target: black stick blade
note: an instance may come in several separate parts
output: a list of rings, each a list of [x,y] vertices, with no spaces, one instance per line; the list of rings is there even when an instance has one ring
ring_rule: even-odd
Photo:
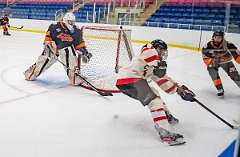
[[[102,96],[112,96],[114,95],[110,92],[98,91],[98,95],[99,94]]]

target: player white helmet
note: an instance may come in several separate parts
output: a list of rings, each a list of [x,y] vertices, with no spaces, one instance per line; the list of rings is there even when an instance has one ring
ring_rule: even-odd
[[[74,14],[70,12],[69,12],[65,14],[63,18],[63,21],[69,30],[72,32],[74,31],[74,28],[76,19]]]

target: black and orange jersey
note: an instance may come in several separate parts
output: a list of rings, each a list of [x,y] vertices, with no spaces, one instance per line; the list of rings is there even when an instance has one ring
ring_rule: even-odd
[[[51,24],[49,27],[45,37],[44,43],[47,44],[53,42],[55,42],[57,49],[60,49],[74,45],[75,49],[79,49],[86,46],[85,45],[82,35],[82,31],[78,28],[75,25],[73,33],[70,32],[63,22],[59,22],[56,24]]]
[[[9,18],[6,16],[5,16],[1,18],[0,21],[0,25],[5,25],[9,24]]]
[[[237,62],[240,62],[240,55],[239,51],[236,46],[232,43],[224,40],[222,43],[217,46],[215,45],[213,41],[209,41],[202,49],[202,51],[203,59],[206,65],[211,64],[211,61],[214,59],[218,59],[220,61],[220,65],[221,63],[225,63],[231,61],[233,57]]]

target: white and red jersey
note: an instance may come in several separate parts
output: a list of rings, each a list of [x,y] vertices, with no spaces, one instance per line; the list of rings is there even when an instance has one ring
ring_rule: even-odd
[[[157,66],[160,61],[161,58],[155,48],[153,48],[151,44],[146,45],[148,46],[142,48],[140,55],[136,56],[132,61],[130,65],[121,69],[120,70],[117,79],[116,85],[132,84],[142,79],[146,79],[147,80],[151,79],[157,83],[164,91],[171,94],[176,92],[177,88],[177,83],[172,80],[171,78],[166,75],[165,76],[160,78],[156,76],[153,74],[154,66]]]

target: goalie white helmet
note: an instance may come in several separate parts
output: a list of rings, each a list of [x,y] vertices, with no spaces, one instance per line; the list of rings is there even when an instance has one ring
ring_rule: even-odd
[[[74,31],[74,28],[76,19],[74,14],[70,12],[69,12],[65,14],[63,18],[63,21],[69,30],[72,32]]]

